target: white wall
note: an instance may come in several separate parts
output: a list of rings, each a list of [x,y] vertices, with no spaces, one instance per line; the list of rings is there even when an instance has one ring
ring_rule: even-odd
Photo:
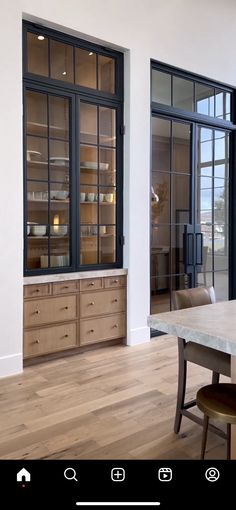
[[[233,43],[236,30],[236,0],[152,0],[44,0],[1,0],[0,60],[1,64],[0,104],[1,186],[0,215],[1,223],[0,280],[1,284],[0,319],[0,376],[20,371],[22,366],[22,276],[23,260],[22,223],[23,219],[22,188],[22,84],[21,23],[22,17],[35,20],[87,39],[100,40],[109,46],[117,46],[129,50],[125,56],[125,120],[127,128],[125,139],[125,233],[126,237],[125,264],[129,270],[128,301],[128,344],[149,340],[149,331],[145,324],[149,310],[149,187],[150,131],[150,57],[232,85],[236,85],[235,48]]]

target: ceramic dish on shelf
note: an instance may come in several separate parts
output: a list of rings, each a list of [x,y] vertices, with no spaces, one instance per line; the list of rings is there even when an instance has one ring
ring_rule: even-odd
[[[50,230],[50,235],[53,236],[65,236],[67,234],[68,230],[68,229],[67,225],[51,225]]]
[[[81,167],[86,168],[97,170],[98,168],[98,163],[96,162],[84,161],[86,162],[81,162]],[[109,168],[109,163],[99,163],[99,166],[100,170],[108,170]]]
[[[28,162],[37,161],[39,160],[42,154],[41,153],[41,152],[33,150],[27,150],[27,160]]]
[[[69,264],[69,254],[59,254],[57,255],[51,255],[50,257],[50,261],[51,267],[57,267],[68,266]],[[48,266],[48,255],[43,255],[41,256],[40,257],[40,264],[41,268],[47,268]]]
[[[55,199],[56,200],[63,200],[67,199],[69,195],[69,191],[63,190],[51,190],[50,192],[50,196],[51,200]]]
[[[30,231],[33,236],[45,236],[46,232],[46,225],[33,225],[32,227],[31,225]]]
[[[59,165],[60,166],[66,166],[69,162],[69,157],[50,157],[50,163]]]

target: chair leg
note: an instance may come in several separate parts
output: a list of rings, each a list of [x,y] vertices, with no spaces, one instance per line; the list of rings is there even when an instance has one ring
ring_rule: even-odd
[[[174,427],[174,431],[177,435],[178,434],[180,429],[182,418],[182,411],[184,404],[186,388],[187,368],[187,362],[183,358],[179,360],[178,386],[177,398],[176,411]]]
[[[231,424],[227,424],[227,460],[230,460],[231,458]]]
[[[208,428],[209,418],[207,415],[204,415],[203,426],[202,438],[201,455],[201,460],[203,460],[205,456],[206,445],[207,439]]]
[[[214,372],[213,370],[212,375],[212,384],[218,384],[219,382],[220,374],[218,372]]]

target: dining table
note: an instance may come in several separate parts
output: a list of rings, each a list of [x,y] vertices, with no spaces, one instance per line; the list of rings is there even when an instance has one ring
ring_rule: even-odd
[[[236,300],[230,300],[221,302],[173,311],[150,315],[148,318],[148,324],[152,329],[191,341],[227,353],[231,355],[231,382],[236,383]],[[236,459],[236,425],[231,425],[231,459]]]

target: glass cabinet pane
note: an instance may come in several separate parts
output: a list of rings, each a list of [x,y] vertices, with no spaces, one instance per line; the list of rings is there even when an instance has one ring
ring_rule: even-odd
[[[96,64],[97,60],[97,56],[96,53],[78,48],[75,48],[75,83],[85,87],[88,87],[93,89],[97,89],[97,68]]]
[[[116,262],[116,151],[115,147],[116,143],[116,113],[114,109],[97,106],[86,103],[81,103],[80,108],[80,125],[81,129],[80,140],[80,242],[80,263],[84,265],[112,263]]]
[[[27,35],[27,70],[28,72],[40,75],[47,77],[49,76],[49,69],[48,48],[49,44],[48,43],[48,39],[42,35],[28,32]]]
[[[51,40],[50,43],[50,77],[56,79],[74,83],[74,72],[73,51],[73,46],[66,44],[53,40]]]
[[[66,266],[70,265],[70,200],[69,175],[70,171],[69,148],[69,113],[69,100],[61,97],[27,91],[26,96],[27,120],[26,128],[30,134],[27,137],[26,151],[27,183],[27,216],[26,220],[27,240],[27,269],[35,269]]]
[[[115,91],[115,60],[112,58],[100,55],[98,57],[98,78],[99,90],[106,92],[113,93],[114,95]]]

